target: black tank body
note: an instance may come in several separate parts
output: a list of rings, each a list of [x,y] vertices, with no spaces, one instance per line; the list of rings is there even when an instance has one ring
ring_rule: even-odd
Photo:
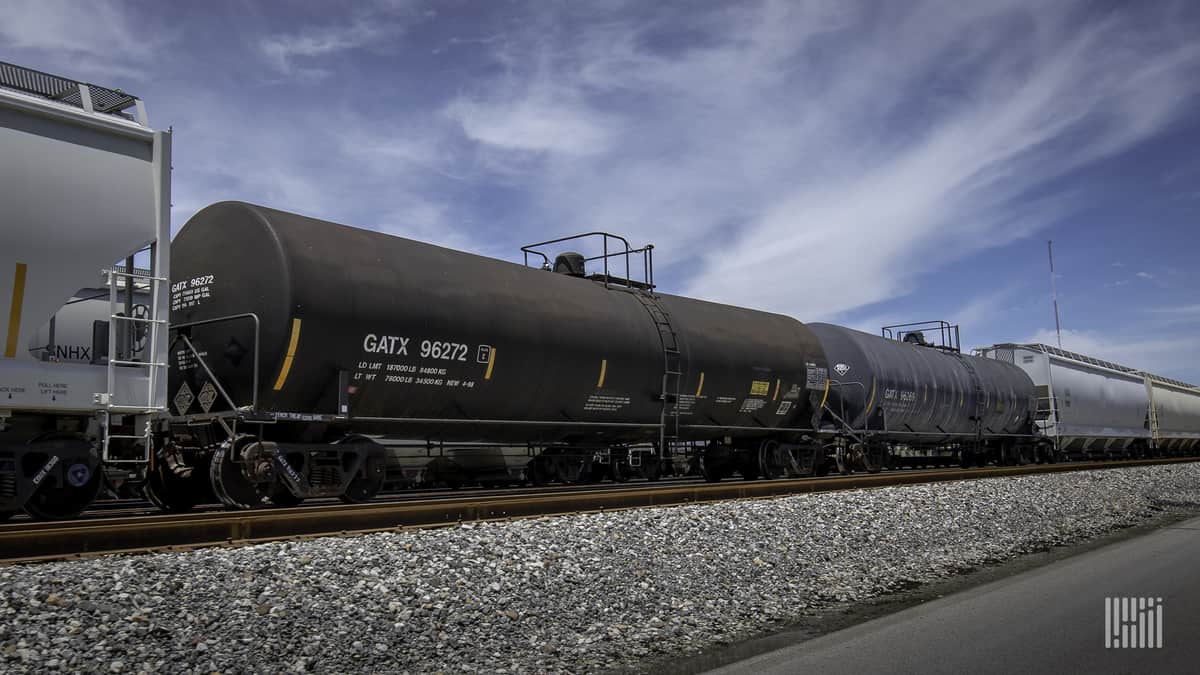
[[[551,272],[239,202],[222,202],[201,210],[185,226],[172,244],[172,324],[180,324],[252,312],[260,321],[257,412],[303,421],[306,416],[337,416],[385,431],[442,440],[542,441],[591,439],[629,441],[657,438],[665,360],[660,331],[637,290]],[[695,438],[812,426],[817,403],[825,387],[825,361],[815,336],[805,325],[789,317],[657,293],[654,300],[668,316],[679,343],[680,435]],[[239,319],[189,329],[191,339],[237,407],[250,408],[255,387],[253,322]],[[197,416],[230,408],[208,385],[209,376],[178,342],[171,353],[170,392],[173,413]]]
[[[818,337],[829,363],[829,387],[825,401],[829,411],[825,416],[826,425],[837,426],[843,422],[853,428],[896,432],[897,436],[935,437],[949,434],[964,435],[975,433],[977,416],[984,433],[1001,435],[1027,433],[1035,403],[1033,383],[1023,371],[1009,364],[929,347],[909,344],[830,324],[812,322],[809,327]]]

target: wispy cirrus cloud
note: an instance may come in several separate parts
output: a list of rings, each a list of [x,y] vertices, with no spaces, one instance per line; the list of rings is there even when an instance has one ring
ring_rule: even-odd
[[[139,80],[146,76],[145,60],[174,39],[175,30],[157,21],[140,18],[124,3],[99,0],[84,5],[68,0],[9,0],[0,13],[0,44],[8,50],[26,50],[41,53],[50,63],[68,65],[74,76],[80,78],[91,77]]]
[[[353,50],[372,47],[388,39],[394,39],[402,35],[412,22],[421,17],[415,10],[415,3],[376,0],[355,7],[350,17],[289,32],[271,34],[259,39],[257,45],[258,51],[277,72],[284,76],[312,81],[323,79],[332,73],[329,69],[316,64],[322,58]]]
[[[507,73],[489,92],[463,96],[455,105],[478,112],[486,128],[470,116],[458,115],[465,138],[494,154],[547,150],[541,157],[518,165],[545,216],[556,222],[604,225],[686,251],[707,250],[685,258],[675,271],[692,295],[822,318],[898,296],[939,267],[983,249],[1004,245],[1064,219],[1084,203],[1082,195],[1056,184],[1066,175],[1123,151],[1170,126],[1199,88],[1200,44],[1172,23],[1168,5],[1142,13],[1089,13],[1083,4],[1013,1],[997,3],[838,4],[767,2],[701,12],[560,22],[573,28],[507,43],[495,55]],[[528,120],[580,120],[543,133]],[[507,87],[509,81],[537,81],[537,88]],[[686,43],[669,38],[683,32]]]
[[[583,156],[600,154],[607,150],[613,133],[601,116],[569,100],[556,100],[552,94],[540,92],[516,100],[480,101],[464,98],[453,101],[445,110],[445,114],[460,125],[468,138],[481,144],[506,151],[537,153],[557,153],[570,156]]]

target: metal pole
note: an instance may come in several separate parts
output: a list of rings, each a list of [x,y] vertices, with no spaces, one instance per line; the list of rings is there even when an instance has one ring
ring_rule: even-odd
[[[1052,240],[1048,240],[1048,249],[1050,272],[1050,277],[1052,289],[1052,300],[1055,319],[1057,343],[1058,348],[1062,348],[1060,319],[1057,298],[1056,283],[1053,260]]]

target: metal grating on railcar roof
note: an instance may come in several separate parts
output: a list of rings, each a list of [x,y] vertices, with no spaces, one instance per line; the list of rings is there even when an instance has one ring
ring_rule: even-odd
[[[0,87],[6,88],[60,102],[86,110],[81,85],[87,86],[93,111],[133,120],[133,116],[123,111],[137,104],[137,98],[120,90],[94,85],[0,61]]]
[[[1150,373],[1143,373],[1146,375],[1152,380],[1165,384],[1172,385],[1180,388],[1196,390],[1200,391],[1200,388],[1195,385],[1178,380]]]
[[[1006,343],[1004,344],[994,345],[991,349],[1020,347],[1055,355],[1063,358],[1093,365],[1116,371],[1147,377],[1151,380],[1181,388],[1200,391],[1200,387],[1196,385],[1151,373],[1115,363],[1040,343],[1026,344],[1018,344]]]
[[[1041,344],[1035,344],[1034,347],[1044,352],[1056,355],[1065,358],[1121,372],[1132,373],[1138,373],[1137,369],[1121,365],[1108,361],[1073,352],[1052,346]]]

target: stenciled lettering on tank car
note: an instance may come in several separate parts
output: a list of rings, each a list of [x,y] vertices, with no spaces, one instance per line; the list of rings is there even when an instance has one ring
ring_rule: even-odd
[[[364,337],[363,344],[364,351],[371,353],[380,353],[392,355],[408,355],[407,348],[410,338],[406,337],[385,335],[379,336],[373,333],[369,333]]]

